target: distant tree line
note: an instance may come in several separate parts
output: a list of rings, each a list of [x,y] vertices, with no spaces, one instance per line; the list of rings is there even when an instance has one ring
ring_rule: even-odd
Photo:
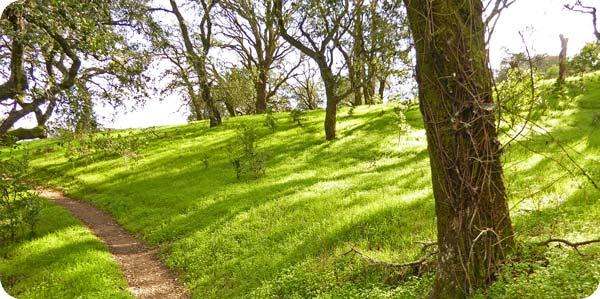
[[[559,55],[554,56],[546,54],[539,54],[532,56],[530,60],[524,52],[512,53],[503,58],[501,62],[500,67],[495,76],[498,82],[505,81],[508,77],[508,73],[512,70],[518,70],[524,72],[529,72],[529,62],[533,66],[533,70],[543,79],[556,79],[559,75]],[[586,44],[579,52],[567,61],[567,75],[581,75],[579,74],[600,70],[600,45],[596,42],[592,42]]]

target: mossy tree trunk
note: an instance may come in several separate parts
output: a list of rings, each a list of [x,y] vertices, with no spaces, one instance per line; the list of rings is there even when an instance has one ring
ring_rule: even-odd
[[[326,100],[326,113],[324,122],[324,126],[326,138],[326,140],[330,141],[335,139],[336,135],[337,106],[339,102],[338,85],[335,76],[324,60],[319,63],[320,72],[325,86]]]
[[[426,128],[437,219],[439,259],[431,298],[465,298],[475,289],[486,286],[493,281],[496,273],[513,245],[513,233],[506,198],[502,167],[500,159],[501,152],[496,132],[490,72],[487,67],[487,59],[484,39],[485,27],[482,20],[482,4],[480,0],[404,0],[417,52],[417,79],[419,86],[420,107]]]

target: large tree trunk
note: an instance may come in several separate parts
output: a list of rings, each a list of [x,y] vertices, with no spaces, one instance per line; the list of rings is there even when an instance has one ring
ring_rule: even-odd
[[[561,33],[560,37],[561,45],[561,51],[559,55],[559,76],[557,80],[557,84],[560,85],[564,82],[566,78],[567,68],[567,54],[568,38],[564,37]]]
[[[222,124],[222,119],[219,111],[213,98],[212,98],[210,85],[208,83],[208,78],[201,78],[201,85],[200,83],[202,97],[204,102],[207,106],[209,122],[211,128],[218,126]],[[206,75],[206,73],[203,74]]]
[[[259,71],[258,79],[255,83],[256,95],[257,96],[256,101],[256,114],[264,114],[267,110],[267,88],[268,74],[264,69]]]
[[[226,108],[227,112],[228,112],[230,117],[234,117],[238,115],[237,114],[235,108],[231,103],[225,102],[224,103],[224,104]]]
[[[508,211],[500,157],[501,153],[496,131],[490,73],[488,69],[484,40],[485,29],[482,20],[482,4],[480,0],[459,1],[453,0],[404,0],[417,52],[417,79],[419,86],[420,107],[426,128],[437,219],[439,257],[432,298],[465,298],[477,288],[486,286],[490,283],[513,245],[513,231]]]
[[[353,106],[359,106],[364,104],[362,82],[365,76],[365,67],[364,69],[365,62],[365,47],[363,23],[363,1],[355,1],[356,9],[354,17],[353,42],[352,61],[352,68],[353,73],[350,79],[352,84],[351,88],[353,89],[354,97]]]
[[[192,84],[184,73],[183,80],[186,86],[187,91],[190,98],[190,104],[191,112],[193,119],[197,121],[202,120],[205,112],[202,101],[200,97],[197,92],[193,88],[193,82]]]
[[[20,37],[17,36],[25,30],[23,18],[18,14],[14,8],[7,8],[6,13],[8,15],[8,19],[16,33],[12,38],[12,43],[10,65],[10,74],[8,80],[0,85],[0,101],[3,101],[24,94],[28,84],[24,64],[24,57],[25,47],[22,42]]]
[[[379,81],[378,95],[380,100],[381,101],[383,102],[384,97],[385,93],[385,89],[387,81],[387,78],[385,77],[381,77]]]
[[[363,86],[363,91],[365,102],[365,104],[369,105],[373,105],[374,103],[373,94],[374,86],[371,81],[370,79],[371,75],[367,74],[364,78],[362,82]],[[370,69],[369,72],[371,72]]]
[[[329,141],[335,139],[336,135],[336,120],[338,99],[337,88],[337,83],[333,74],[330,69],[326,66],[326,62],[323,62],[325,65],[320,66],[320,70],[322,78],[324,83],[326,95],[326,112],[324,124],[326,139]]]

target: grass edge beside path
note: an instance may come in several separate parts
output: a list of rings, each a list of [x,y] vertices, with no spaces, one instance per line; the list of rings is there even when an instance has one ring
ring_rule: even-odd
[[[11,295],[20,299],[29,298],[133,298],[127,290],[127,283],[117,263],[109,252],[105,244],[101,241],[84,225],[63,208],[44,200],[35,236],[12,244],[0,244],[0,279],[6,291]]]

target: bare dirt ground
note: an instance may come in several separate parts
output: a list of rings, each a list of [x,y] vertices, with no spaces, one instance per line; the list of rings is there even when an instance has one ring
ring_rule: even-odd
[[[111,216],[90,204],[70,198],[64,196],[61,192],[42,188],[39,192],[41,196],[67,209],[89,227],[96,236],[106,243],[111,253],[120,264],[128,282],[130,292],[137,298],[190,298],[189,293],[173,273],[163,265],[157,255],[157,250],[149,247],[140,240],[125,231]]]

